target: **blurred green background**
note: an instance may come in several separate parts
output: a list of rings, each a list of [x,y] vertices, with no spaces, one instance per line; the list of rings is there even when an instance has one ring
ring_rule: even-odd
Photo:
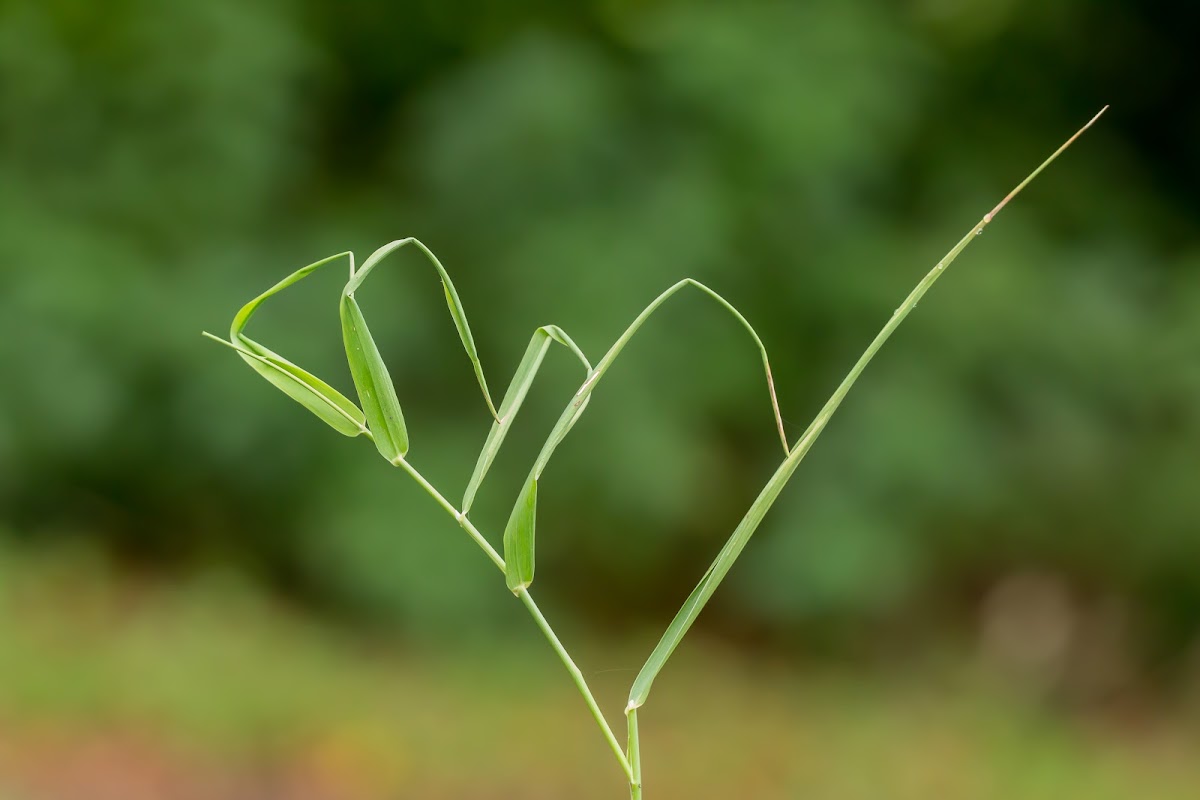
[[[199,2],[0,1],[0,793],[16,800],[183,798],[309,799],[622,797],[622,780],[570,684],[491,566],[441,510],[361,440],[345,441],[198,334],[222,331],[239,305],[294,269],[333,253],[417,235],[453,275],[498,395],[538,324],[561,324],[594,361],[659,290],[688,275],[719,290],[754,323],[770,351],[789,437],[795,439],[909,288],[984,212],[1105,102],[1110,114],[989,228],[885,348],[806,461],[662,679],[643,717],[648,797],[877,798],[1196,798],[1200,787],[1200,377],[1200,119],[1194,99],[1194,9],[1171,3],[1012,0],[770,3],[288,0]],[[780,458],[756,354],[737,326],[701,296],[683,294],[655,317],[628,349],[542,479],[537,594],[615,719],[644,656]],[[452,499],[461,493],[490,423],[429,267],[405,251],[361,295],[409,418],[413,462]],[[312,278],[265,307],[251,334],[349,392],[335,308],[341,271]],[[472,514],[495,541],[530,463],[580,376],[555,349]]]

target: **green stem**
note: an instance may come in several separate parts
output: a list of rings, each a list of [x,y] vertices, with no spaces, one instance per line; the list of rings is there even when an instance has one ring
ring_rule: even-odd
[[[521,589],[516,593],[568,671],[621,767],[632,786],[635,782],[634,772],[607,720],[600,709],[583,675],[526,589]],[[453,516],[500,570],[505,572],[505,562],[471,521],[457,509],[410,464],[403,458],[398,457],[391,463],[402,468],[449,514]]]
[[[636,708],[627,710],[628,730],[628,758],[631,769],[630,792],[631,800],[642,800],[642,782],[638,725]]]
[[[581,672],[540,611],[527,589],[523,588],[516,592],[570,674],[607,741],[631,784],[635,781],[633,769],[590,690]]]
[[[392,463],[403,468],[446,512],[455,518],[477,544],[503,573],[505,569],[505,563],[503,559],[470,521],[439,492],[410,464],[403,457],[397,457]]]

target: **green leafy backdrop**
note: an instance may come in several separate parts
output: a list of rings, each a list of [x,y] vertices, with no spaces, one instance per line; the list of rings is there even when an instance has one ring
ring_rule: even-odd
[[[866,633],[958,624],[992,583],[1012,571],[1045,570],[1090,596],[1121,598],[1153,647],[1179,653],[1196,638],[1200,606],[1200,250],[1197,246],[1197,116],[1185,101],[1194,12],[1155,3],[911,2],[720,3],[370,2],[158,3],[0,2],[0,528],[22,542],[89,541],[133,562],[174,569],[230,560],[273,587],[317,607],[421,634],[517,622],[497,599],[491,567],[422,494],[370,456],[368,443],[342,440],[199,337],[201,328],[219,329],[240,304],[298,267],[349,247],[361,255],[409,234],[427,242],[455,277],[488,369],[509,375],[536,325],[558,323],[596,358],[654,294],[685,275],[705,281],[738,305],[765,338],[793,439],[907,290],[966,227],[1106,101],[1111,114],[988,231],[876,362],[773,512],[703,622],[734,634],[850,644]],[[776,464],[778,447],[754,351],[725,316],[697,298],[682,298],[637,339],[539,485],[542,590],[596,623],[657,627],[669,617]],[[464,484],[489,425],[432,274],[410,253],[363,300],[407,411],[415,464],[452,495]],[[312,278],[255,319],[256,333],[347,392],[333,278]],[[474,513],[496,537],[540,442],[577,379],[574,366],[555,352]]]

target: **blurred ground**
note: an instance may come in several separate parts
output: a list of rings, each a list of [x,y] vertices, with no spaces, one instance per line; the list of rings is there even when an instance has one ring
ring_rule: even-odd
[[[621,777],[568,680],[531,628],[509,641],[485,642],[458,652],[413,650],[372,636],[349,637],[290,613],[229,576],[200,576],[171,585],[106,574],[90,559],[20,561],[19,578],[4,585],[0,607],[0,658],[5,667],[0,693],[0,794],[6,800],[376,800],[384,798],[622,798]],[[1165,714],[1135,702],[1064,714],[1027,689],[960,655],[894,671],[800,669],[777,657],[759,660],[702,639],[685,647],[660,683],[642,719],[648,798],[804,798],[808,800],[1028,800],[1057,798],[1186,800],[1198,796],[1200,764],[1194,757],[1200,717],[1179,707]],[[625,642],[572,641],[596,691],[615,721],[639,655]]]

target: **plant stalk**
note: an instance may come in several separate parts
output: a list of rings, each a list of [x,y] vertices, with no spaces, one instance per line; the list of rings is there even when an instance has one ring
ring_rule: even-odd
[[[470,521],[434,487],[406,460],[402,457],[398,457],[391,463],[404,469],[447,513],[453,516],[491,560],[503,573],[506,567],[503,559]]]
[[[588,392],[647,317],[665,300],[684,286],[692,285],[711,295],[732,312],[752,334],[762,354],[772,401],[786,457],[763,493],[771,503],[819,436],[853,385],[877,352],[957,256],[977,237],[999,212],[1103,114],[1107,105],[1052,154],[989,212],[935,265],[894,312],[793,447],[788,448],[764,346],[740,313],[708,288],[690,279],[679,282],[661,295],[643,312],[597,365],[576,396]],[[522,587],[515,592],[570,674],[629,781],[631,800],[642,800],[642,780],[637,710],[650,686],[648,681],[640,697],[633,697],[626,709],[628,729],[628,752],[623,751],[579,669],[526,589]],[[392,463],[403,468],[449,514],[456,520],[502,572],[506,570],[505,561],[466,516],[447,500],[403,457],[397,456]],[[745,519],[698,588],[705,589],[697,607],[703,606],[757,525],[757,519],[737,538],[745,523]],[[667,644],[667,657],[678,642],[681,633]],[[730,557],[724,557],[731,544],[734,548]],[[695,613],[681,630],[686,632]],[[658,648],[668,641],[666,635]]]
[[[581,672],[544,617],[526,588],[522,588],[515,593],[526,607],[570,674],[602,732],[626,776],[632,785],[636,779],[631,765],[591,692]]]
[[[642,783],[639,736],[637,716],[637,708],[627,710],[628,732],[628,758],[632,773],[630,783],[630,794],[631,800],[642,800]]]
[[[542,613],[527,589],[519,589],[516,594],[560,659],[570,675],[632,787],[640,782],[591,691],[582,673],[569,654]],[[471,521],[457,509],[404,458],[398,457],[391,463],[402,468],[449,514],[457,521],[503,573],[505,569],[505,562]],[[640,799],[640,785],[635,796]]]

